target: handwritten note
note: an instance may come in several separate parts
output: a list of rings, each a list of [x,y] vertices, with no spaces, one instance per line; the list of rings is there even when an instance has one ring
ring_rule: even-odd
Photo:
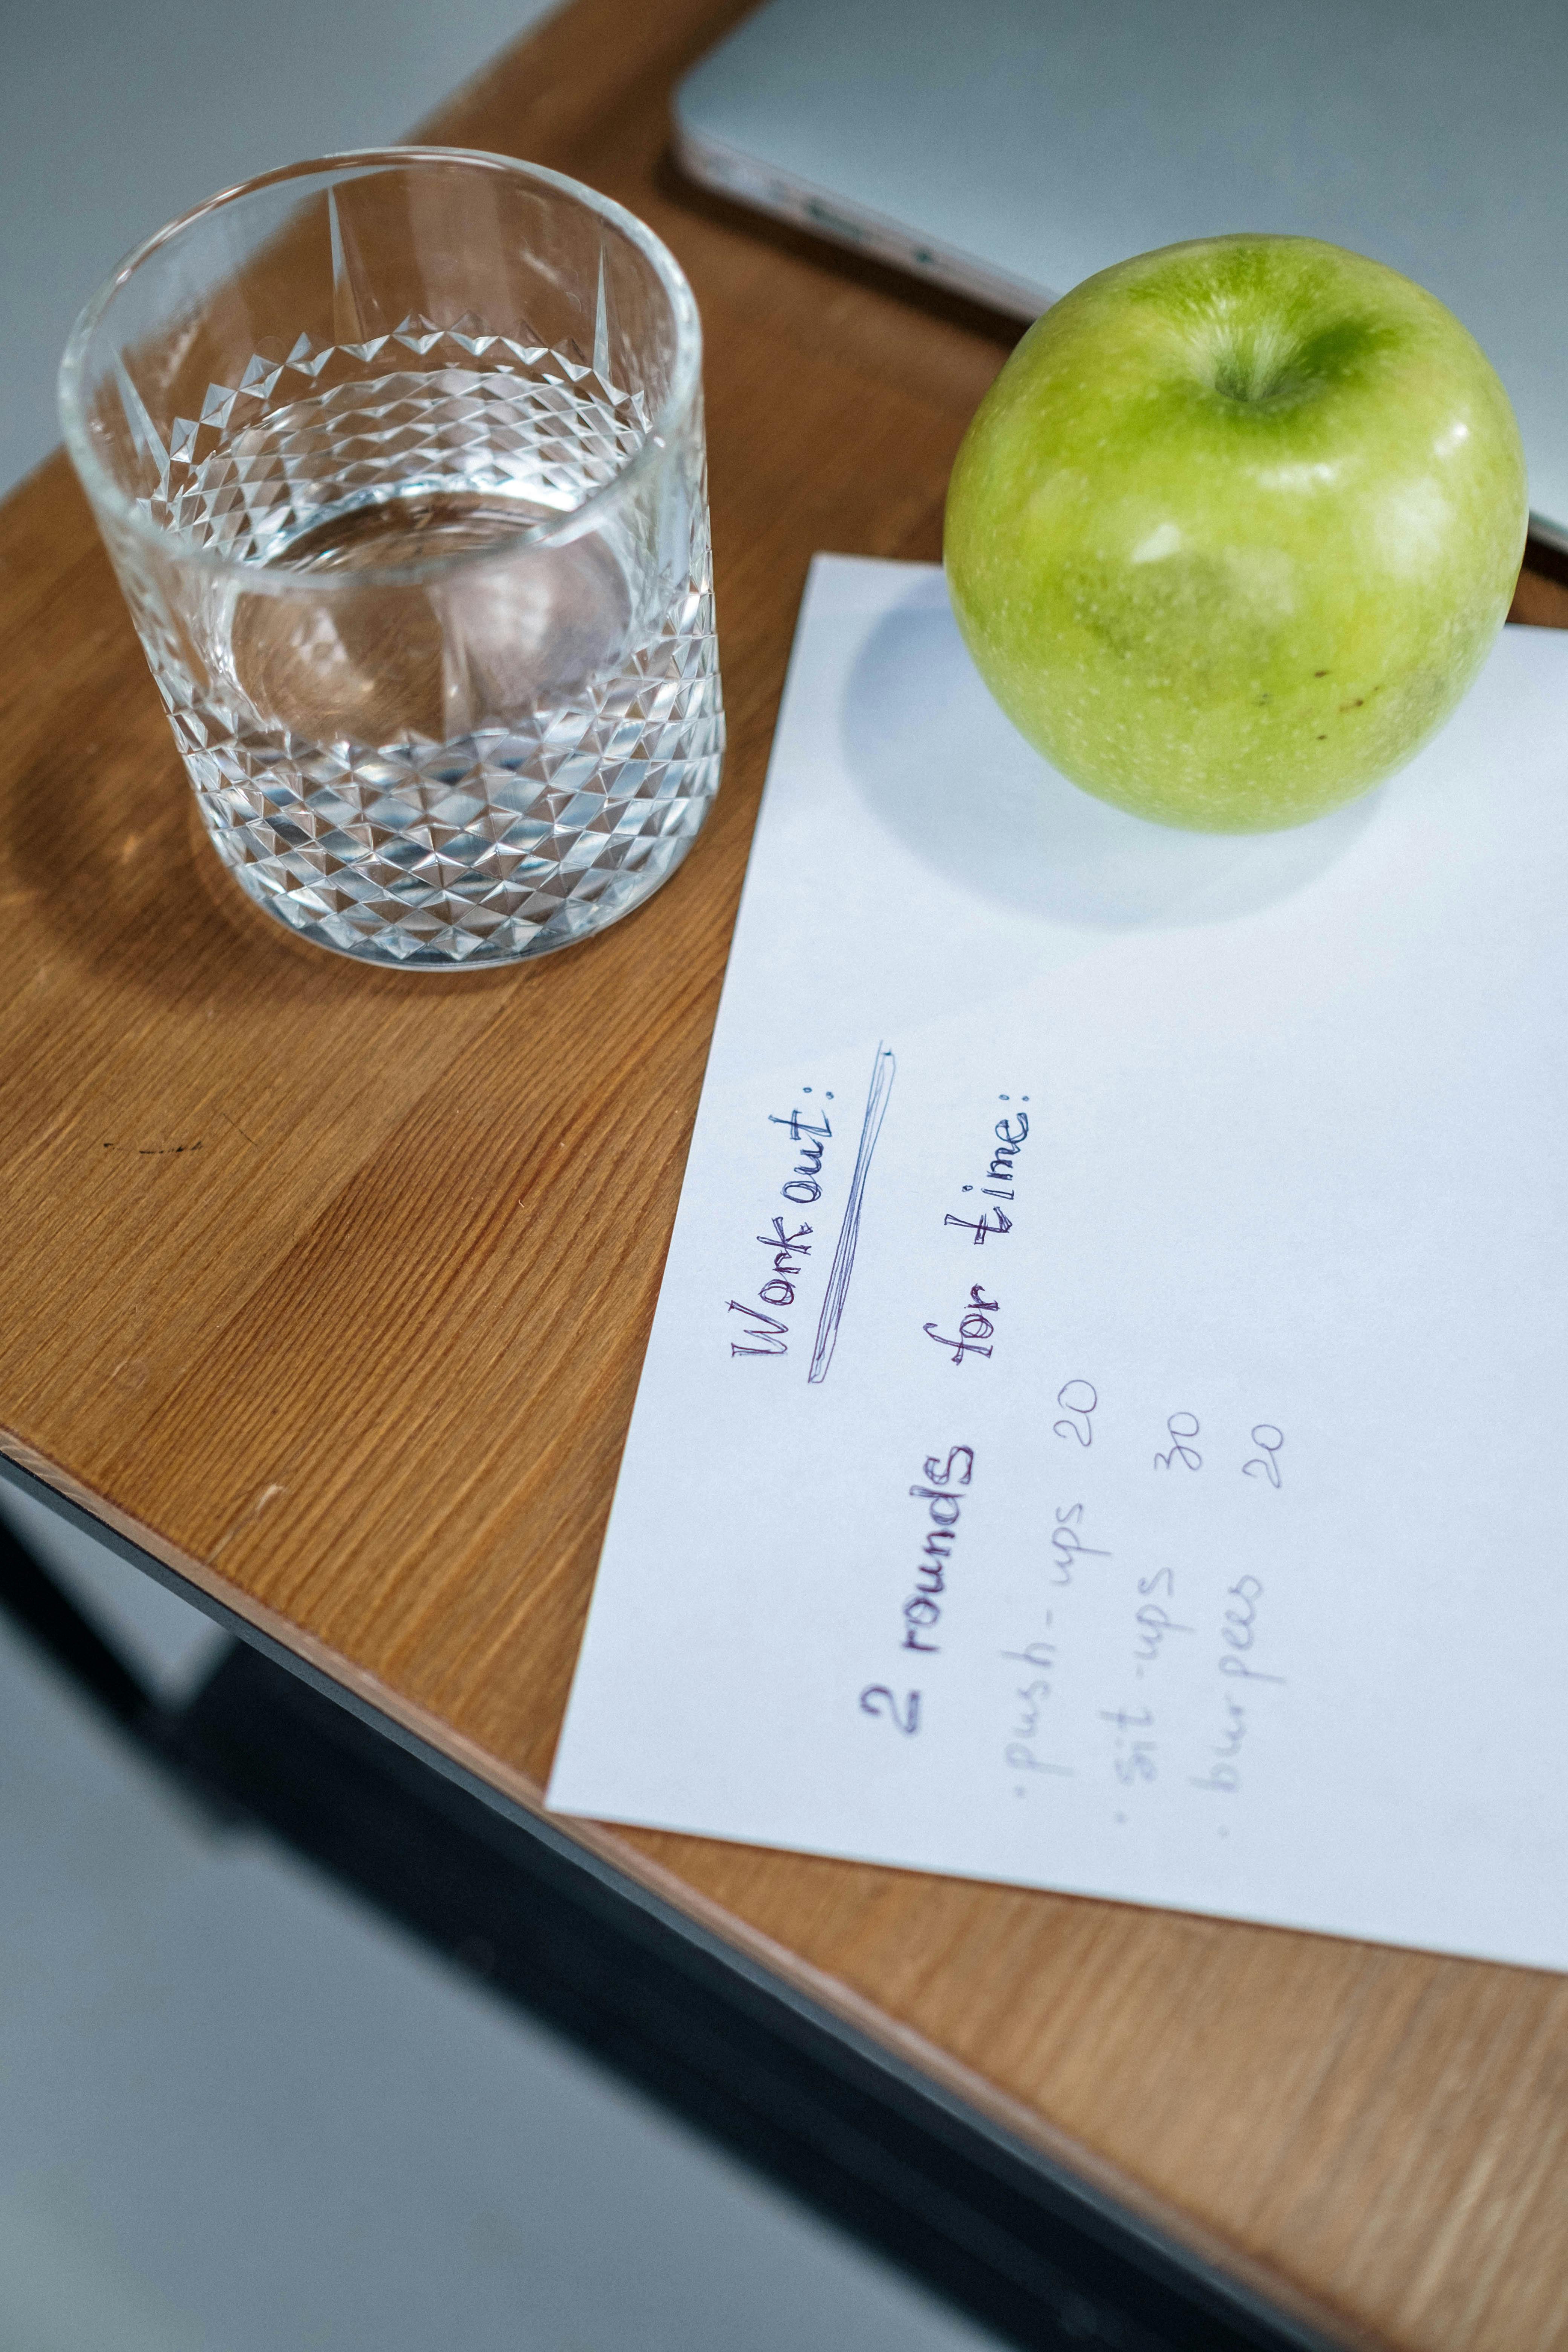
[[[808,588],[676,1227],[549,1801],[566,1811],[1530,1963],[1568,1968],[1568,1796],[1561,1758],[1568,1583],[1568,637],[1510,630],[1448,730],[1384,791],[1301,832],[1240,841],[1160,831],[1075,793],[1014,736],[971,673],[934,570],[823,557]]]

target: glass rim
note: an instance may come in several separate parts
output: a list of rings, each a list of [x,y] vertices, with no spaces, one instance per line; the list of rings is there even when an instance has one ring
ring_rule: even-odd
[[[669,249],[647,225],[614,199],[547,166],[484,150],[424,144],[352,149],[275,168],[226,188],[169,221],[130,250],[83,305],[70,331],[58,372],[58,403],[65,446],[93,508],[181,562],[238,580],[263,593],[338,593],[366,585],[367,577],[393,585],[416,584],[506,560],[521,550],[571,544],[664,453],[700,383],[701,323],[688,278]],[[200,220],[265,189],[308,176],[426,164],[472,166],[517,176],[567,196],[617,229],[646,258],[668,299],[675,332],[675,357],[669,388],[637,449],[582,502],[560,516],[527,526],[483,548],[362,571],[311,572],[205,548],[177,527],[159,525],[117,482],[93,445],[81,391],[89,346],[117,295],[143,263]]]

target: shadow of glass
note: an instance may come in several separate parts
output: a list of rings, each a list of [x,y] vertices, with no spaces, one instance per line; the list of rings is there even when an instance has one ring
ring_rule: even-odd
[[[250,1007],[262,996],[274,1008],[382,996],[429,997],[504,987],[534,971],[532,964],[406,971],[357,961],[309,942],[256,904],[223,865],[210,841],[160,709],[121,726],[105,760],[89,725],[86,754],[66,732],[22,773],[0,811],[0,866],[14,877],[33,944],[73,966],[168,1006],[196,998],[211,1009]]]
[[[1373,819],[1380,795],[1370,793],[1315,823],[1286,832],[1244,835],[1188,833],[1153,824],[1112,808],[1067,782],[1025,742],[992,699],[963,646],[940,575],[923,577],[874,630],[851,674],[839,728],[847,764],[878,820],[952,883],[1013,913],[1079,928],[1166,928],[1215,923],[1249,913],[1294,894],[1331,866]]]

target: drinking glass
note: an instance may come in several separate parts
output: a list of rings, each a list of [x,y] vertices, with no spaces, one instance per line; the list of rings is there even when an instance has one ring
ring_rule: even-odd
[[[724,725],[713,624],[698,314],[683,273],[653,233],[616,204],[546,169],[481,152],[410,148],[341,154],[278,170],[212,199],[141,246],[81,313],[61,366],[63,425],[220,858],[258,905],[320,945],[375,963],[431,968],[511,962],[582,940],[637,908],[681,861],[719,784]]]

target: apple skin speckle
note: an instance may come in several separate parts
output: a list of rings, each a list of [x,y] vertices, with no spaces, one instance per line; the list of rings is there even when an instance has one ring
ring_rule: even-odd
[[[1085,789],[1148,819],[1204,831],[1265,831],[1301,824],[1355,796],[1405,763],[1448,717],[1476,676],[1505,617],[1523,552],[1528,503],[1522,448],[1506,393],[1473,338],[1436,299],[1384,265],[1311,239],[1242,235],[1174,246],[1118,265],[1083,282],[1030,329],[980,407],[961,448],[949,488],[944,555],[954,611],[976,666],[1007,716],[1056,768]]]

